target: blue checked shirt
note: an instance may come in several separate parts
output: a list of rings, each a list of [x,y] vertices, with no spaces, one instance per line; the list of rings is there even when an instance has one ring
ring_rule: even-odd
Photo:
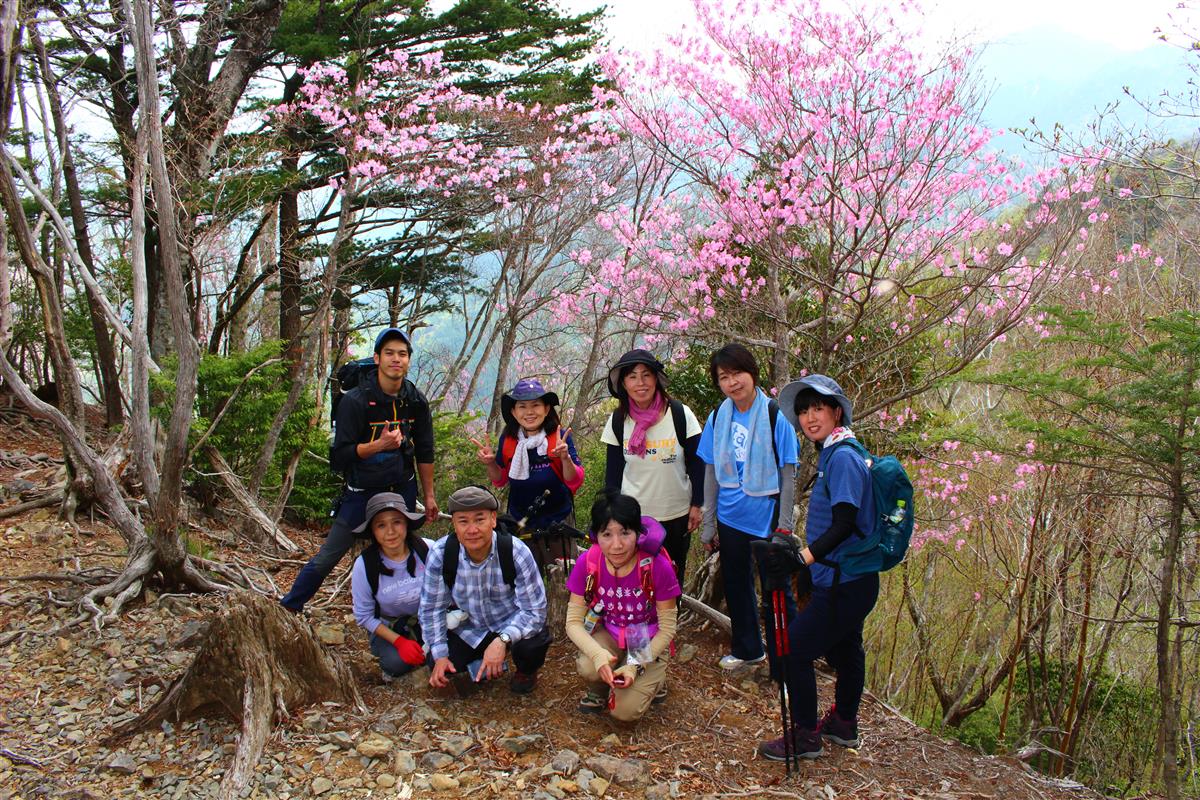
[[[496,535],[493,531],[491,550],[483,562],[477,565],[462,547],[452,596],[445,583],[442,572],[445,545],[449,536],[436,541],[429,550],[419,610],[419,619],[423,637],[434,659],[448,657],[446,614],[452,601],[469,616],[454,632],[469,646],[477,647],[489,632],[507,633],[514,642],[533,635],[546,626],[547,604],[544,587],[533,556],[526,545],[518,539],[513,540],[513,553],[516,572],[515,590],[504,583],[496,545]]]

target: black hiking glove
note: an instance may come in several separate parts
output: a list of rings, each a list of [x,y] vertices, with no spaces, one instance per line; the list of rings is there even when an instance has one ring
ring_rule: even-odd
[[[789,535],[773,534],[769,540],[760,546],[759,556],[770,590],[786,588],[794,575],[797,583],[796,592],[798,597],[805,596],[812,591],[812,580],[809,568],[800,554],[800,549],[794,537]]]

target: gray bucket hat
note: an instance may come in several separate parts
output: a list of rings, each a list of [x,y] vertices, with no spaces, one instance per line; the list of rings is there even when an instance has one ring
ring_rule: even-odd
[[[779,393],[778,404],[782,412],[795,429],[799,430],[799,423],[795,408],[796,396],[805,389],[811,389],[824,396],[832,398],[842,410],[842,424],[849,426],[852,421],[852,404],[836,381],[824,375],[813,374],[792,382],[785,386]]]
[[[366,532],[374,516],[384,510],[394,510],[398,511],[409,520],[408,530],[415,531],[425,520],[425,513],[423,508],[418,502],[416,511],[410,511],[403,497],[399,494],[388,492],[382,492],[373,496],[367,501],[364,521],[351,532],[358,534]]]

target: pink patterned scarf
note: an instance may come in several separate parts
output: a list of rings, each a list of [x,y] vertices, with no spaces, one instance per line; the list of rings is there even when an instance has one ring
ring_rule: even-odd
[[[627,444],[629,452],[645,459],[646,449],[646,436],[649,429],[661,419],[666,407],[665,399],[660,391],[656,391],[651,404],[645,409],[638,408],[635,402],[629,401],[629,413],[634,422],[634,428]]]

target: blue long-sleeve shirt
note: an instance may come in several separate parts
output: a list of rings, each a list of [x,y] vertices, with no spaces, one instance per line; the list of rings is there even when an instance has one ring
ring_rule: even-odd
[[[446,614],[452,603],[467,614],[467,619],[454,632],[469,646],[477,647],[489,632],[507,633],[514,642],[533,635],[545,627],[547,608],[545,590],[533,556],[526,545],[518,539],[513,540],[513,553],[516,570],[515,588],[511,588],[504,582],[496,544],[496,533],[492,532],[492,548],[482,563],[474,563],[464,548],[460,548],[457,574],[452,594],[443,579],[442,568],[447,537],[437,541],[429,551],[419,613],[422,633],[434,659],[448,657]]]

